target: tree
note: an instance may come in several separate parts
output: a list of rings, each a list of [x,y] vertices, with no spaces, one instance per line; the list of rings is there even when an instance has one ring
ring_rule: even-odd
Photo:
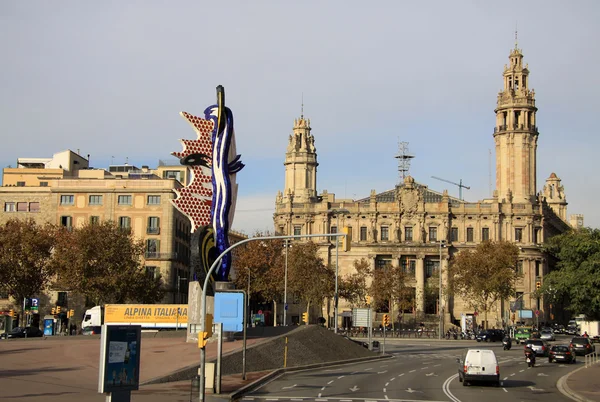
[[[40,293],[50,282],[54,274],[53,268],[50,262],[52,258],[52,252],[54,244],[54,227],[50,225],[40,226],[32,220],[8,220],[0,229],[0,287],[5,289],[8,294],[16,300],[18,305],[22,304],[24,298],[30,298]]]
[[[131,301],[153,303],[163,298],[164,290],[161,277],[148,274],[142,262],[145,248],[143,241],[135,239],[130,231],[121,229],[113,222],[109,221],[97,224],[91,224],[70,230],[64,228],[57,232],[56,245],[53,262],[54,267],[58,275],[54,287],[65,290],[70,290],[83,295],[97,305],[108,303],[123,303]]]
[[[248,242],[232,250],[236,275],[234,281],[237,289],[246,289],[249,278],[251,284],[250,288],[251,296],[257,300],[275,304],[281,299],[284,292],[284,241],[280,239],[266,239]],[[252,238],[257,238],[271,236],[269,232],[256,232]]]
[[[566,299],[566,308],[574,314],[585,314],[589,319],[600,320],[600,229],[583,228],[553,237],[545,244],[544,249],[550,256],[556,260],[556,268],[545,277],[541,292],[547,296],[549,302],[562,298]]]
[[[371,277],[371,270],[369,262],[366,258],[362,258],[353,262],[355,272],[339,278],[339,289],[338,289],[340,298],[344,298],[353,306],[362,306],[365,302],[365,298],[368,293],[367,278]]]
[[[311,303],[320,304],[326,297],[330,297],[334,294],[335,274],[334,269],[329,266],[325,266],[322,259],[318,255],[318,246],[312,242],[301,243],[297,241],[289,251],[288,262],[288,287],[294,292],[298,294],[301,299],[307,306],[307,312],[309,312]]]
[[[504,241],[494,242],[487,241],[480,244],[473,250],[465,250],[452,257],[449,268],[450,294],[460,295],[470,306],[484,312],[484,322],[487,327],[487,313],[493,304],[500,300],[506,299],[515,294],[515,284],[520,275],[516,269],[516,265],[519,252],[519,248],[512,243]]]
[[[393,312],[393,308],[395,304],[399,304],[400,300],[404,294],[405,282],[405,275],[399,265],[395,267],[388,264],[381,268],[377,268],[372,271],[372,281],[369,290],[369,294],[373,296],[375,302],[379,309],[385,312]]]

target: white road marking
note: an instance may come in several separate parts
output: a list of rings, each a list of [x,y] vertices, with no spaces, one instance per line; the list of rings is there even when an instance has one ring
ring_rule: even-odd
[[[417,370],[413,370],[409,371],[409,373],[412,373],[416,371]]]
[[[328,385],[334,382],[334,380],[332,380],[327,383]]]
[[[385,364],[387,365],[382,365],[379,367],[386,367],[389,365]]]
[[[353,388],[348,388],[353,392],[354,392],[360,389],[355,385]]]
[[[315,399],[315,401],[321,402],[325,402],[328,400],[326,399]],[[319,396],[321,395],[320,393]]]
[[[526,370],[522,369],[524,370],[520,370],[519,372],[524,372]]]
[[[544,377],[549,376],[547,374],[543,373],[538,373],[538,376]]]
[[[417,392],[421,392],[422,391],[414,390],[411,388],[409,388],[405,391],[411,393]]]
[[[343,374],[342,376],[338,376],[337,379],[340,379],[345,377]]]
[[[359,371],[355,371],[351,373],[349,374],[351,375],[359,373]]]
[[[402,373],[397,376],[399,377],[404,375],[404,373],[403,373]]]
[[[433,373],[429,373],[425,375],[429,377],[432,376],[438,376],[436,374],[432,372]]]
[[[294,401],[303,401],[303,399],[299,398],[292,398],[289,400]]]
[[[374,369],[372,368],[368,368],[364,369],[364,371],[369,371]]]
[[[428,367],[422,367],[421,370],[424,370],[430,368]]]
[[[506,377],[502,379],[504,380],[504,381],[508,379],[508,377]]]
[[[350,399],[341,399],[340,402],[352,402],[352,400]]]
[[[384,395],[385,399],[388,400],[389,399],[387,395]]]
[[[510,376],[515,376],[516,374],[517,373],[514,373],[510,374]]]
[[[544,389],[535,388],[534,386],[529,386],[528,388],[532,391],[544,391]]]
[[[284,387],[281,388],[283,389],[289,389],[293,388],[297,386],[297,384],[293,384],[295,385]]]
[[[270,398],[269,400],[269,398],[265,400],[270,401],[277,401],[280,399],[276,398]]]
[[[508,392],[506,388],[504,388],[502,389],[506,392]]]
[[[321,388],[321,390],[325,390],[327,388],[325,386]]]
[[[432,367],[435,367],[442,366],[440,365],[442,364],[437,364]]]
[[[386,388],[383,388],[383,392],[386,393],[387,392]]]
[[[389,382],[386,382],[385,386],[387,387],[389,384]]]
[[[383,374],[387,372],[387,370],[385,370],[381,372],[377,372],[377,374]]]

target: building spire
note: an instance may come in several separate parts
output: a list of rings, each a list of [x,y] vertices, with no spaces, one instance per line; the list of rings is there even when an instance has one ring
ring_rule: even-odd
[[[303,93],[302,91],[301,106],[301,119],[305,118],[303,116]]]
[[[515,23],[515,50],[519,49],[518,48],[518,30],[517,23]]]

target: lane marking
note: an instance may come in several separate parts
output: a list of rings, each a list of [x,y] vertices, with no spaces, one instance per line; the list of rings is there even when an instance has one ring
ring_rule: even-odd
[[[389,384],[389,382],[386,382],[385,386],[387,387]]]
[[[320,398],[322,395],[320,392],[317,397],[318,398]]]
[[[338,376],[337,379],[340,379],[345,377],[343,374],[342,376]]]
[[[506,388],[504,388],[502,389],[506,392],[508,392]]]
[[[416,371],[417,370],[413,370],[409,371],[409,373],[412,373]]]
[[[507,377],[503,378],[503,380],[505,381],[509,378]]]
[[[303,399],[297,398],[292,398],[289,400],[294,401],[303,401]]]
[[[322,391],[326,389],[325,385],[324,387],[321,388]]]
[[[327,383],[328,385],[334,382],[334,380],[332,380]]]
[[[383,388],[383,392],[386,393],[387,392],[386,388]]]
[[[454,379],[458,378],[459,374],[454,374],[454,375],[446,379],[442,386],[442,389],[445,395],[453,402],[462,402],[452,394],[449,388],[451,383]]]

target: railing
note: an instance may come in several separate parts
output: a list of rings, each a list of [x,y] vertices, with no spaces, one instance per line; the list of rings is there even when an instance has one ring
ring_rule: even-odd
[[[511,130],[524,130],[531,131],[537,133],[538,133],[538,128],[536,125],[532,125],[527,128],[523,125],[522,124],[520,125],[511,125],[510,128]],[[494,133],[497,133],[507,131],[510,127],[507,125],[501,125],[497,127],[494,127]]]
[[[160,234],[160,228],[156,227],[148,227],[147,230],[147,234]]]
[[[177,257],[177,253],[175,252],[168,253],[152,252],[145,252],[144,257],[147,260],[152,260],[156,259],[165,260],[169,260],[176,259]]]
[[[596,363],[600,360],[598,356],[597,352],[592,352],[592,353],[584,355],[585,368],[587,368],[592,365]]]

